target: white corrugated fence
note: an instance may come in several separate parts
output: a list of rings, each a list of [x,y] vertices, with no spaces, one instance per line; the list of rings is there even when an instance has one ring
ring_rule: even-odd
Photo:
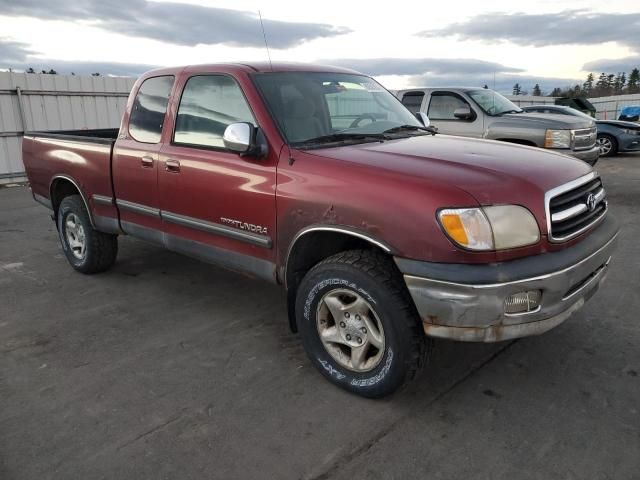
[[[91,76],[73,76],[0,72],[0,183],[24,180],[24,168],[21,157],[21,138],[24,131],[39,130],[51,130],[109,128],[118,128],[126,101],[135,80],[134,78]]]
[[[640,94],[630,94],[628,95],[623,95],[604,97],[589,99],[590,102],[596,107],[597,113],[596,115],[598,119],[603,119],[614,120],[618,118],[622,108],[626,106],[636,106],[640,105]]]

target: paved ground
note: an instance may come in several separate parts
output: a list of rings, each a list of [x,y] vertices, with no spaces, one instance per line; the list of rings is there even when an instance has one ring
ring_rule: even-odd
[[[234,479],[360,478],[377,479],[639,479],[640,471],[640,156],[625,156],[599,163],[615,213],[625,223],[619,250],[606,285],[582,311],[565,324],[543,336],[493,346],[438,342],[432,365],[419,380],[398,395],[382,401],[365,401],[330,386],[308,363],[297,337],[288,332],[282,293],[276,288],[123,237],[118,264],[110,273],[88,277],[73,272],[61,254],[55,231],[44,209],[33,202],[25,188],[0,188],[0,479]]]

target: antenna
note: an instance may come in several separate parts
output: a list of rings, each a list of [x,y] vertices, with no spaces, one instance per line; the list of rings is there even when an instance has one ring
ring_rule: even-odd
[[[260,10],[258,10],[259,17],[262,31],[265,45],[267,52],[268,57],[271,71],[273,71],[273,68],[269,49],[265,30]]]

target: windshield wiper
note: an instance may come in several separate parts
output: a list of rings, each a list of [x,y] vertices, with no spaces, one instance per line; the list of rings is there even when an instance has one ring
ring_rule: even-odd
[[[310,145],[328,143],[350,140],[365,140],[369,139],[381,141],[388,139],[387,135],[379,134],[370,133],[372,134],[358,133],[335,133],[312,138],[299,142],[294,143],[297,145]]]
[[[420,130],[428,132],[434,135],[437,133],[437,128],[430,126],[428,127],[405,124],[385,130],[383,134],[397,133],[403,131],[413,131]]]

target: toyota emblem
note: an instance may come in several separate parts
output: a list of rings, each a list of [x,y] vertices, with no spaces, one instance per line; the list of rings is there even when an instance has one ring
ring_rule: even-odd
[[[597,205],[597,202],[596,197],[593,193],[589,193],[586,198],[586,204],[589,211],[592,212],[594,211]]]

